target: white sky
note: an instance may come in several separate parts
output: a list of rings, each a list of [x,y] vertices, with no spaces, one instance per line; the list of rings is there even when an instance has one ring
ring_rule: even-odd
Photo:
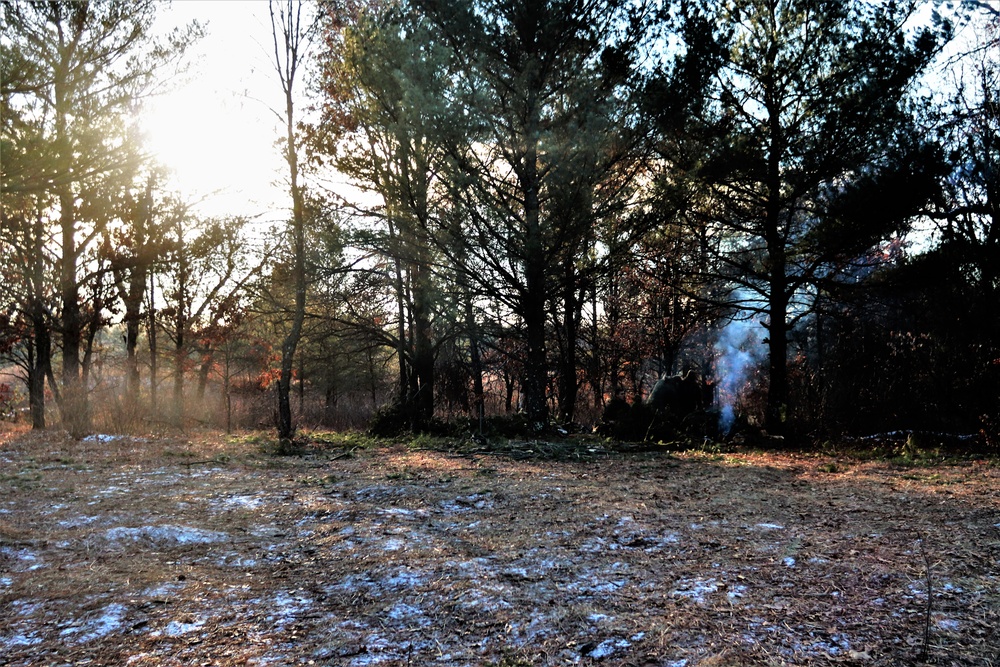
[[[186,75],[171,84],[171,90],[150,100],[143,119],[149,146],[160,162],[172,170],[171,186],[191,201],[205,198],[195,207],[202,215],[260,215],[266,221],[285,219],[290,202],[285,183],[286,168],[276,143],[284,131],[272,109],[283,109],[282,92],[274,66],[267,0],[177,0],[161,7],[157,21],[163,32],[196,19],[204,25],[206,35],[185,56],[190,68]],[[305,80],[296,83],[304,91]]]

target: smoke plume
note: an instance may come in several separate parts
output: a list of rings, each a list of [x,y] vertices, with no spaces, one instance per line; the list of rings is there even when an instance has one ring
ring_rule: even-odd
[[[732,320],[720,331],[718,339],[715,344],[716,355],[717,400],[720,407],[720,434],[728,435],[735,420],[735,406],[741,392],[745,386],[749,375],[766,354],[763,342],[763,328],[757,321],[749,317],[737,317]]]

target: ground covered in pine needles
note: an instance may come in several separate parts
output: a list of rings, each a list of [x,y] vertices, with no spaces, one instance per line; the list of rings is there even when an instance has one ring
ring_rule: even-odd
[[[357,436],[314,439],[299,456],[273,456],[266,441],[209,433],[143,438],[99,436],[76,442],[61,434],[0,433],[0,665],[205,665],[464,666],[591,665],[681,667],[733,665],[996,665],[1000,643],[1000,466],[994,461],[969,461],[934,466],[786,453],[614,452],[606,442],[581,440],[570,446],[512,441],[501,447],[416,447],[411,443],[373,445]]]

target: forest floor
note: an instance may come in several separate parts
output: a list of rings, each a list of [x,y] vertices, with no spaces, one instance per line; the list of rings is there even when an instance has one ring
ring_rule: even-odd
[[[612,453],[582,444],[577,457],[532,458],[395,445],[363,446],[350,437],[312,446],[301,456],[273,457],[252,437],[231,438],[212,432],[142,438],[99,436],[76,442],[63,434],[0,433],[0,665],[194,665],[469,666],[586,665],[681,667],[740,665],[999,665],[1000,642],[1000,465],[995,459],[928,466],[800,454]]]

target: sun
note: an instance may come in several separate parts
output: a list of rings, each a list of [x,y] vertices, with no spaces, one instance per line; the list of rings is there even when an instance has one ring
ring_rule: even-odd
[[[282,95],[263,46],[270,38],[270,26],[260,20],[261,3],[209,2],[172,3],[158,19],[166,26],[182,25],[195,18],[206,27],[206,36],[194,46],[188,57],[190,67],[183,79],[167,82],[165,92],[147,99],[140,120],[147,148],[154,160],[169,171],[168,185],[212,215],[258,215],[275,206],[284,207],[283,160],[276,142],[281,135],[280,119],[272,110]]]

